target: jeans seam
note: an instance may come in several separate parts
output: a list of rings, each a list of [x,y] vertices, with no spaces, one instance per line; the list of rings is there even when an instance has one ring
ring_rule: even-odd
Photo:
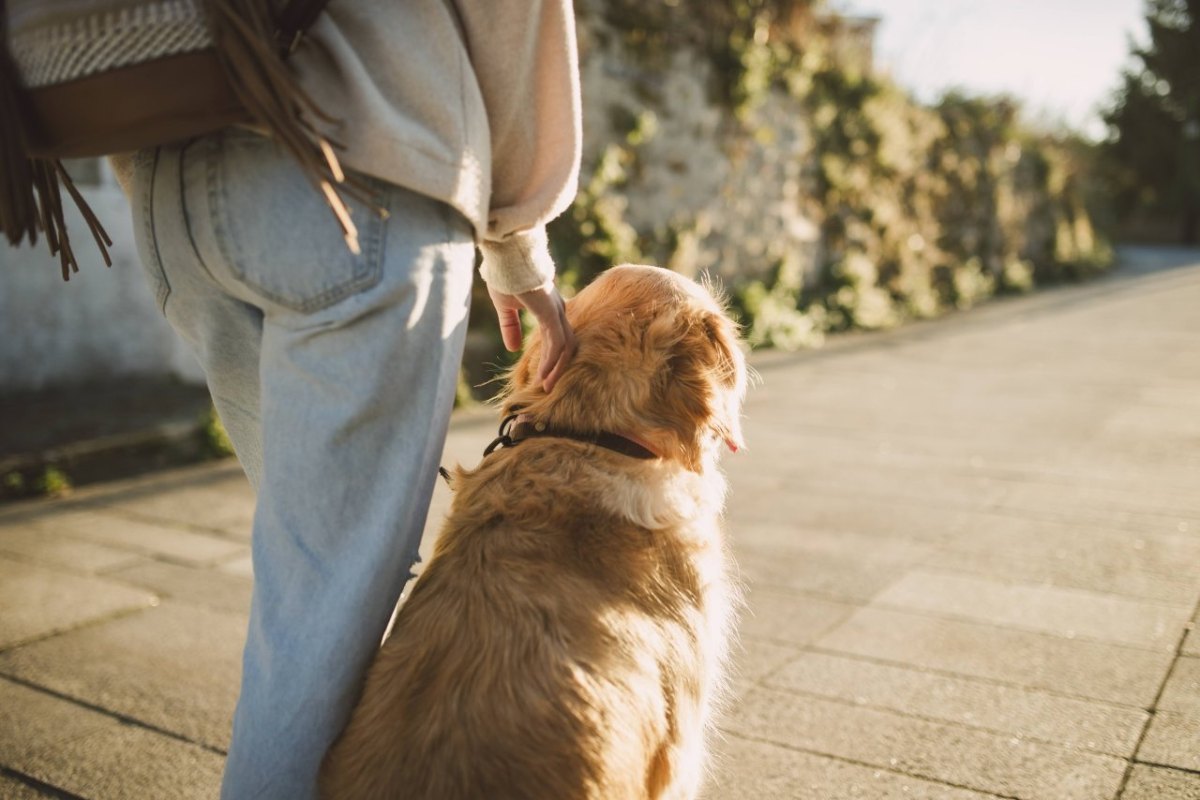
[[[214,274],[203,257],[198,246],[194,235],[190,209],[187,200],[187,188],[185,172],[186,159],[188,152],[199,140],[193,138],[178,149],[178,170],[180,202],[184,226],[188,241],[197,262],[214,285],[219,285]]]
[[[149,185],[144,203],[143,218],[145,227],[144,236],[153,246],[154,258],[153,270],[161,282],[161,286],[156,288],[156,302],[161,313],[165,316],[166,303],[171,291],[170,284],[166,276],[157,234],[155,220],[154,200],[161,152],[161,148],[155,148],[153,161],[150,167]]]

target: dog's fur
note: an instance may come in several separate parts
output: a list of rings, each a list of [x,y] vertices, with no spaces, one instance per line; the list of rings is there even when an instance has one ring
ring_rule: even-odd
[[[706,289],[667,270],[625,265],[608,271],[566,305],[578,342],[578,354],[549,395],[534,381],[540,348],[536,333],[510,375],[502,404],[559,429],[627,434],[648,444],[662,458],[641,461],[572,439],[534,438],[487,456],[475,471],[456,471],[452,509],[429,563],[370,670],[362,697],[345,731],[326,757],[320,778],[323,797],[351,800],[400,797],[416,800],[611,800],[694,798],[702,784],[704,739],[726,651],[734,601],[719,523],[726,484],[714,465],[719,448],[741,446],[739,416],[747,372],[734,325]]]

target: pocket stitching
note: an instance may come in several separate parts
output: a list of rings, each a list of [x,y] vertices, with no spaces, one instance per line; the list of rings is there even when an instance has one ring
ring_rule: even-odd
[[[149,265],[153,274],[158,280],[155,288],[156,302],[161,313],[165,316],[165,306],[171,291],[170,284],[166,276],[157,235],[154,214],[154,199],[161,149],[155,147],[152,162],[148,165],[150,170],[146,193],[143,202],[143,237],[153,248],[153,264]],[[144,163],[134,165],[144,171],[147,165]]]
[[[287,299],[251,278],[242,264],[244,260],[233,236],[229,233],[219,210],[227,207],[222,155],[225,148],[224,136],[214,137],[208,163],[208,198],[209,214],[219,252],[226,263],[233,278],[265,299],[282,307],[300,313],[309,313],[321,310],[373,286],[381,279],[380,241],[387,228],[381,217],[368,211],[368,224],[364,226],[367,235],[360,237],[360,246],[364,267],[359,274],[302,300]],[[331,213],[329,224],[334,224]]]

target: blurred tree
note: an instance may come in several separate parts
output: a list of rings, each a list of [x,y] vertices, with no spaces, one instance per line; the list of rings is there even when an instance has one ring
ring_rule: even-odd
[[[1146,0],[1145,15],[1150,35],[1147,45],[1133,47],[1134,63],[1124,73],[1113,105],[1104,116],[1111,130],[1105,148],[1116,171],[1118,211],[1126,217],[1156,216],[1177,221],[1181,240],[1192,245],[1200,239],[1200,0]]]

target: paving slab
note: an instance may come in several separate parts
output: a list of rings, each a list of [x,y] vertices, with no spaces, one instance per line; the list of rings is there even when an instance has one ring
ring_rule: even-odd
[[[253,579],[253,569],[252,558],[250,554],[246,554],[221,563],[215,568],[221,572],[248,579]]]
[[[917,539],[908,539],[901,533],[881,523],[877,528],[863,532],[840,529],[824,529],[809,525],[800,525],[793,521],[743,520],[738,514],[730,514],[726,525],[728,534],[737,548],[751,550],[759,548],[776,553],[787,552],[796,560],[815,557],[854,558],[867,561],[881,561],[889,564],[916,563],[929,554],[934,547],[930,542]]]
[[[1124,760],[978,730],[932,722],[901,715],[774,690],[754,689],[745,695],[723,726],[733,734],[897,771],[970,789],[1030,800],[1090,800],[1115,794],[1127,765]]]
[[[251,533],[255,503],[254,493],[247,481],[240,474],[234,473],[222,480],[200,487],[189,486],[166,492],[117,497],[110,503],[110,507],[131,516],[153,522],[167,522],[197,528],[218,531],[248,541]]]
[[[1137,765],[1133,769],[1129,780],[1121,796],[1121,800],[1200,800],[1200,774],[1183,772],[1142,765]]]
[[[738,679],[748,683],[757,683],[786,664],[804,656],[806,651],[797,647],[784,645],[775,642],[746,637],[742,637],[732,648],[730,673]]]
[[[130,800],[134,798],[154,798],[158,800],[210,800],[217,795],[224,757],[204,748],[142,728],[0,678],[0,765],[88,800]]]
[[[913,570],[879,594],[873,604],[955,617],[1002,626],[1052,634],[1068,638],[1078,637],[1175,652],[1191,612],[1189,608],[1146,603],[1099,593],[1009,582],[921,570]]]
[[[84,540],[188,564],[207,565],[246,553],[249,547],[246,543],[190,529],[171,523],[153,523],[124,516],[114,511],[102,510],[75,510],[34,522],[34,528],[49,534]]]
[[[7,800],[41,800],[45,798],[54,798],[59,796],[37,788],[27,783],[0,773],[0,798]]]
[[[797,538],[814,532],[849,533],[877,536],[876,543],[898,539],[911,542],[940,541],[959,522],[960,511],[936,507],[898,507],[893,503],[858,492],[808,492],[794,480],[786,481],[775,475],[762,476],[749,469],[730,472],[731,489],[728,513],[731,538],[735,544],[754,535],[760,525],[789,526]],[[747,475],[744,481],[738,481],[741,474]],[[747,461],[758,456],[747,455]]]
[[[1143,710],[1079,700],[1021,688],[820,653],[799,653],[766,676],[763,685],[931,720],[943,721],[1076,749],[1084,749],[1125,758],[1131,757],[1149,715]]]
[[[733,548],[741,574],[752,586],[806,593],[849,603],[862,603],[870,600],[880,591],[895,580],[898,572],[903,565],[882,560],[867,560],[849,555],[811,554],[800,556],[791,548],[748,547],[736,543]]]
[[[1200,719],[1200,658],[1192,657],[1182,657],[1177,660],[1157,705],[1158,709],[1167,710],[1187,714]]]
[[[1150,706],[1170,665],[1173,654],[1001,628],[975,623],[941,619],[876,608],[864,608],[816,643],[817,648],[969,677],[986,678],[1002,683],[1138,707]]]
[[[944,572],[951,571],[1009,581],[1104,593],[1131,599],[1191,608],[1197,596],[1198,584],[1177,569],[1171,575],[1139,569],[1123,552],[1104,549],[1091,542],[1082,541],[1070,548],[1047,549],[1041,546],[1012,542],[1005,547],[986,552],[943,549],[929,553],[919,565]]]
[[[1146,762],[1200,772],[1200,717],[1186,714],[1160,710],[1154,716],[1138,754],[1138,760]]]
[[[764,639],[795,646],[803,646],[811,643],[855,612],[858,606],[842,602],[778,592],[765,588],[753,588],[747,595],[746,607],[740,610],[738,628],[742,637]]]
[[[924,559],[927,565],[1061,586],[1116,594],[1192,608],[1200,594],[1200,537],[1175,531],[1131,536],[1125,531],[1108,531],[1040,521],[1016,522],[1009,518],[1000,518],[1004,524],[998,527],[982,519],[967,524]]]
[[[150,589],[163,598],[173,602],[248,615],[253,585],[251,578],[222,568],[198,568],[145,559],[131,565],[107,573],[109,578]]]
[[[0,558],[0,650],[68,630],[92,621],[149,607],[158,602],[153,593],[98,578],[60,572],[38,566]]]
[[[0,674],[47,688],[55,693],[134,719],[187,740],[215,749],[226,749],[239,685],[241,647],[246,631],[246,617],[164,602],[159,607],[97,624],[27,646],[0,653]]]
[[[0,554],[22,561],[31,561],[53,567],[64,567],[69,570],[96,573],[138,561],[140,557],[126,550],[61,536],[42,529],[13,524],[0,525]]]
[[[795,800],[984,800],[995,796],[912,777],[899,773],[803,752],[766,742],[751,741],[735,736],[729,736],[718,742],[714,774],[703,797],[707,800],[761,800],[768,798]]]

